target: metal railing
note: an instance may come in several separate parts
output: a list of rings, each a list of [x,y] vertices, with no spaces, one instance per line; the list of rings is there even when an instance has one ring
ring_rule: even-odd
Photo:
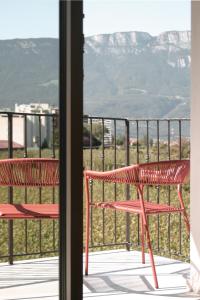
[[[103,170],[108,170],[136,163],[174,159],[189,158],[189,119],[147,119],[134,120],[123,118],[114,118],[92,117],[85,116],[83,121],[84,129],[83,147],[84,167],[88,169]],[[58,114],[51,114],[0,112],[0,147],[3,140],[5,149],[0,149],[0,158],[25,157],[50,157],[54,158],[59,156],[58,123]],[[41,257],[57,253],[58,247],[58,222],[54,220],[30,221],[25,220],[11,221],[0,220],[1,227],[0,244],[0,260],[8,260],[11,265],[14,259],[25,257]],[[137,216],[111,211],[92,209],[91,217],[90,246],[93,250],[113,247],[140,248],[140,235],[139,220]],[[177,256],[188,260],[189,244],[182,221],[179,215],[174,220],[171,216],[158,217],[149,217],[150,229],[154,240],[153,245],[156,252],[166,256]],[[31,189],[0,188],[0,202],[18,203],[23,202],[27,203],[33,201],[40,203],[45,202],[58,202],[58,191],[52,188],[47,192],[44,187],[35,192]],[[109,185],[100,183],[96,185],[91,182],[90,190],[92,201],[112,199],[129,199],[137,196],[133,188],[129,186],[123,188],[120,184]],[[161,202],[165,199],[169,204],[173,199],[173,191],[170,187],[165,190],[152,188],[146,190],[147,199],[154,197],[156,202]],[[185,187],[185,195],[189,200],[189,187]]]
[[[56,132],[58,125],[58,114],[47,114],[8,112],[0,112],[0,159],[4,158],[23,157],[49,157],[53,158],[58,157],[58,137]],[[14,258],[25,257],[35,257],[49,255],[58,251],[58,237],[57,230],[58,226],[57,221],[29,221],[25,220],[17,221],[5,221],[1,220],[0,255],[0,260],[8,260],[12,265]],[[54,188],[48,189],[44,188],[32,189],[30,188],[20,189],[9,187],[11,188],[1,188],[0,195],[1,199],[1,203],[6,202],[11,203],[15,202],[19,203],[21,202],[28,203],[34,201],[39,203],[46,202],[50,202],[54,203],[58,201],[58,191]]]
[[[84,167],[88,169],[102,170],[109,170],[127,165],[144,162],[176,159],[189,158],[189,119],[135,119],[88,117],[84,117],[84,123],[88,133],[90,142],[84,150]],[[90,247],[94,249],[99,249],[106,247],[123,246],[125,245],[128,250],[132,247],[140,248],[140,233],[139,218],[136,216],[103,210],[92,209],[91,216]],[[162,255],[182,258],[188,260],[189,258],[189,241],[180,215],[174,218],[170,216],[163,216],[149,217],[149,222],[153,239],[153,246],[155,251]],[[95,185],[91,182],[90,187],[91,201],[103,201],[121,199],[129,199],[137,196],[129,185],[123,190],[118,183],[111,186],[111,184],[101,183]],[[165,201],[169,204],[174,200],[174,192],[172,188],[154,188],[148,187],[146,190],[146,196],[147,200],[153,197],[157,203]],[[186,207],[189,207],[189,187],[185,186]],[[95,136],[101,141],[101,145],[96,147],[92,137]],[[105,132],[110,133],[110,142],[104,140]]]

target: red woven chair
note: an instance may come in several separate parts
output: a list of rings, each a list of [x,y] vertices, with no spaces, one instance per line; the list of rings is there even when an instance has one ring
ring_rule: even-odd
[[[0,186],[17,187],[55,187],[59,185],[59,163],[57,159],[35,158],[23,158],[19,159],[8,159],[0,160]],[[0,204],[0,218],[5,219],[35,219],[52,218],[54,219],[59,217],[59,211],[58,204]]]
[[[150,258],[154,280],[155,286],[158,289],[158,283],[155,266],[150,237],[147,219],[147,215],[168,213],[169,214],[174,213],[182,213],[183,215],[188,234],[190,230],[189,220],[185,209],[180,186],[188,181],[190,165],[189,160],[174,160],[172,161],[166,161],[149,163],[134,165],[110,171],[102,172],[87,170],[84,172],[85,176],[86,204],[86,240],[85,251],[86,257],[85,270],[85,274],[88,275],[88,262],[89,246],[90,208],[93,207],[105,209],[113,209],[123,211],[140,215],[141,231],[142,257],[142,263],[145,263],[144,245],[145,235],[146,235],[147,244],[149,249]],[[139,199],[124,201],[93,202],[90,201],[89,184],[89,180],[98,180],[108,182],[130,184],[135,185],[139,195]],[[145,201],[143,193],[144,185],[153,185],[157,186],[166,185],[177,185],[178,198],[180,203],[180,207],[175,207],[170,205],[154,203],[150,201]]]

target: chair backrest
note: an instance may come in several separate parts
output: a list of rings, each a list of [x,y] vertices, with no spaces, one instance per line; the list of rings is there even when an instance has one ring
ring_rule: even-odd
[[[180,184],[187,183],[189,177],[190,165],[190,161],[188,160],[172,160],[170,161],[164,161],[149,163],[140,164],[138,165],[139,171],[138,175],[139,181],[141,184],[150,185],[175,185]]]
[[[90,170],[87,170],[84,172],[88,179],[94,179],[102,181],[120,183],[132,184],[139,185],[137,184],[151,185],[174,185],[186,183],[189,177],[190,164],[189,160],[173,160],[169,161],[165,161],[148,163],[143,163],[129,166],[117,169],[110,171],[102,172]]]
[[[59,186],[59,163],[58,159],[36,158],[18,158],[16,159],[6,159],[0,160],[0,186],[5,186],[32,187],[36,187]]]

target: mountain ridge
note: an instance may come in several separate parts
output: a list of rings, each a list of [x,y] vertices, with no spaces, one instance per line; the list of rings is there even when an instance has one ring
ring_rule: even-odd
[[[176,112],[189,116],[190,80],[190,68],[191,60],[190,53],[191,31],[172,31],[164,32],[155,37],[146,32],[132,31],[97,35],[85,38],[84,70],[84,113],[103,116],[148,117],[167,117]],[[28,39],[0,40],[0,105],[13,107],[15,103],[46,102],[53,104],[58,104],[58,39],[52,38],[32,38]]]

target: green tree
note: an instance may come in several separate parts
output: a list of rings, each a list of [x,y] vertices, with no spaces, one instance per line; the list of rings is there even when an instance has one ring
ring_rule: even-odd
[[[103,134],[107,133],[109,132],[107,127],[105,125],[103,129],[103,125],[99,123],[93,123],[92,126],[92,135],[100,141],[102,142],[103,140]],[[85,135],[86,131],[90,132],[91,128],[89,124],[85,125],[84,126],[83,131],[83,135],[84,133]]]

